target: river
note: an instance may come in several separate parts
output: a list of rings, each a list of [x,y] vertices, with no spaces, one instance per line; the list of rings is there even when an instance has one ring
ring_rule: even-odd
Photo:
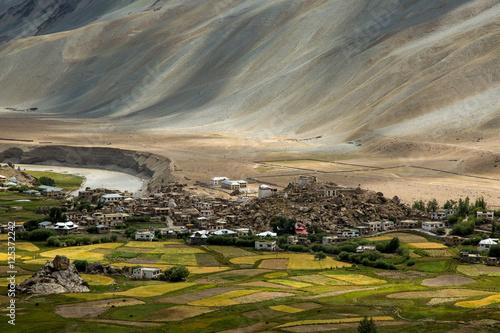
[[[16,164],[16,167],[20,167],[23,170],[46,171],[50,171],[65,174],[71,174],[84,177],[85,179],[80,188],[80,189],[73,192],[72,195],[77,195],[79,190],[84,190],[86,187],[95,188],[104,188],[113,189],[121,191],[129,191],[137,195],[147,182],[147,180],[126,173],[99,169],[58,166],[37,165],[21,164]]]

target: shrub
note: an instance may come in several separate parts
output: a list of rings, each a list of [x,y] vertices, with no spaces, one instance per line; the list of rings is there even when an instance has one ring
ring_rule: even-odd
[[[174,266],[165,271],[163,275],[160,278],[160,279],[172,282],[178,282],[186,279],[189,275],[189,271],[185,266],[181,265],[179,266]]]
[[[76,260],[73,262],[76,268],[79,272],[85,272],[88,265],[88,261],[86,260]]]
[[[48,238],[47,239],[47,245],[55,247],[61,247],[62,243],[61,242],[58,238],[57,236],[52,236]]]
[[[315,259],[321,260],[326,258],[326,254],[324,252],[320,251],[321,252],[317,252],[314,257],[315,257]]]
[[[115,234],[111,235],[110,240],[111,238],[111,242],[116,242],[118,238],[117,235],[113,235]]]
[[[86,228],[86,231],[91,234],[97,234],[98,232],[98,230],[96,226],[90,226]]]
[[[415,265],[416,262],[415,261],[412,257],[411,259],[409,259],[406,263],[407,266],[411,266]]]
[[[474,231],[475,224],[474,221],[470,222],[469,221],[465,221],[456,224],[450,233],[452,235],[464,236],[472,234]]]
[[[55,180],[49,177],[45,176],[41,176],[38,180],[38,183],[39,181],[40,185],[55,186],[56,186]]]

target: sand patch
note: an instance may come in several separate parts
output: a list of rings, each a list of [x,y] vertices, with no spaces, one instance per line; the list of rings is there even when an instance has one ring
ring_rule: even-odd
[[[475,282],[473,279],[461,276],[455,275],[442,275],[435,278],[424,279],[421,284],[425,286],[435,287],[444,286],[455,286],[462,285]]]

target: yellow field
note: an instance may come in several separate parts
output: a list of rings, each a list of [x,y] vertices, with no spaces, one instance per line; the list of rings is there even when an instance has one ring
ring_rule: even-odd
[[[0,261],[8,261],[9,259],[9,255],[6,253],[0,253]],[[16,254],[15,257],[16,259],[21,257],[20,255]]]
[[[122,243],[105,243],[103,244],[96,244],[83,246],[79,246],[64,248],[60,248],[44,252],[40,254],[43,257],[49,258],[53,258],[57,255],[67,256],[70,260],[88,260],[89,262],[102,261],[104,257],[104,254],[91,252],[90,251],[100,248],[109,249],[113,249],[123,245]]]
[[[432,257],[452,257],[453,255],[446,249],[427,249],[426,252]]]
[[[278,278],[287,277],[288,275],[288,273],[284,272],[272,272],[274,273],[269,273],[264,275],[264,277],[269,279],[272,278]]]
[[[90,285],[108,285],[114,282],[114,279],[110,277],[100,275],[86,274],[80,274],[81,278],[85,281]]]
[[[149,253],[155,253],[174,254],[188,254],[205,253],[203,250],[196,248],[189,247],[185,248],[166,248],[163,247],[159,248],[155,248]]]
[[[252,294],[255,293],[260,292],[260,290],[234,290],[218,295],[199,300],[188,303],[189,305],[202,306],[207,306],[211,307],[215,306],[219,307],[220,306],[229,306],[239,304],[241,304],[231,299],[234,298]]]
[[[446,245],[432,242],[427,242],[423,243],[409,243],[410,246],[413,246],[417,248],[426,249],[446,249],[447,247]]]
[[[19,243],[15,243],[16,250],[20,250],[32,252],[35,252],[40,250],[37,246],[31,243],[27,242],[17,242]],[[7,243],[2,244],[6,246],[9,244]]]
[[[377,236],[379,237],[373,237],[368,239],[371,241],[378,241],[391,240],[392,238],[393,237],[383,236]]]
[[[21,282],[30,277],[32,276],[30,275],[25,275],[21,276],[16,276],[15,279],[16,284]],[[9,284],[9,280],[8,282],[7,277],[3,277],[1,278],[0,279],[0,286],[3,287],[7,287]]]
[[[198,265],[196,258],[194,254],[172,254],[168,253],[163,255],[162,255],[158,261],[157,260],[157,264],[175,265],[196,266]]]
[[[195,283],[190,283],[182,282],[180,283],[162,284],[156,285],[152,285],[137,287],[126,291],[120,292],[116,292],[106,293],[105,295],[125,296],[136,297],[152,297],[162,295],[166,293],[186,288],[195,285]]]
[[[457,266],[457,271],[463,274],[470,276],[500,276],[500,269],[495,270],[491,267],[485,265],[479,264],[475,264],[477,265],[461,265]]]
[[[468,308],[477,308],[481,307],[500,302],[500,294],[499,294],[487,297],[480,300],[470,301],[463,301],[455,303],[456,306]]]
[[[296,288],[304,288],[312,286],[312,284],[298,281],[283,279],[271,279],[273,280],[268,280],[268,282],[279,284]]]
[[[310,320],[306,320],[291,322],[281,325],[277,326],[277,328],[282,328],[295,326],[310,325],[330,324],[349,323],[357,322],[362,321],[363,317],[354,317],[356,318],[334,319],[330,319]],[[377,317],[371,317],[375,321],[390,321],[395,320],[391,317],[385,316],[379,316]]]
[[[320,261],[321,260],[314,259],[314,255],[304,254],[279,254],[277,257],[276,254],[269,254],[265,255],[252,256],[242,257],[238,257],[229,260],[235,264],[242,264],[253,265],[256,261],[260,260],[269,259],[289,259],[289,261],[287,269],[302,270],[319,270],[332,267],[351,267],[351,264],[338,261],[334,260],[330,257]]]
[[[428,241],[424,238],[424,237],[408,233],[392,233],[387,236],[389,237],[398,237],[401,242],[404,243],[424,243]]]
[[[332,278],[322,275],[316,274],[312,274],[314,275],[305,275],[293,277],[291,278],[294,280],[310,283],[322,285],[345,285],[346,283],[337,279]]]
[[[278,306],[274,306],[268,307],[271,309],[277,311],[288,313],[297,313],[305,310],[301,309],[300,309],[285,305],[276,305]]]
[[[8,240],[8,234],[6,233],[4,234],[0,234],[0,240]]]
[[[230,259],[230,262],[241,265],[241,264],[252,265],[257,261],[259,260],[268,259],[274,259],[276,258],[276,254],[267,254],[269,255],[264,255],[248,256],[238,257]],[[279,254],[279,258],[284,258],[284,256]]]
[[[490,292],[474,290],[466,289],[444,289],[440,290],[420,291],[404,292],[391,294],[386,296],[389,298],[402,299],[410,299],[433,298],[438,298],[461,297],[470,297],[484,295],[491,295],[492,293]]]
[[[388,283],[384,280],[378,279],[362,275],[357,274],[341,275],[340,274],[336,275],[334,273],[330,274],[323,274],[326,276],[342,281],[350,283],[357,285],[364,285],[383,284]]]

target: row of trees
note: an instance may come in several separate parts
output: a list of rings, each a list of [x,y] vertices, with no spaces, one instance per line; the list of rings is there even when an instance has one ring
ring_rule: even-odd
[[[448,200],[443,204],[442,209],[455,209],[458,216],[466,216],[477,211],[483,211],[487,209],[487,204],[483,197],[478,197],[475,201],[473,205],[470,201],[468,195],[465,199],[461,199],[460,197],[458,201],[452,200]],[[432,199],[425,203],[421,200],[415,201],[412,206],[412,210],[413,209],[419,210],[423,212],[428,212],[428,213],[437,211],[440,207],[438,202],[436,199]],[[500,217],[500,210],[499,212],[498,212]]]

